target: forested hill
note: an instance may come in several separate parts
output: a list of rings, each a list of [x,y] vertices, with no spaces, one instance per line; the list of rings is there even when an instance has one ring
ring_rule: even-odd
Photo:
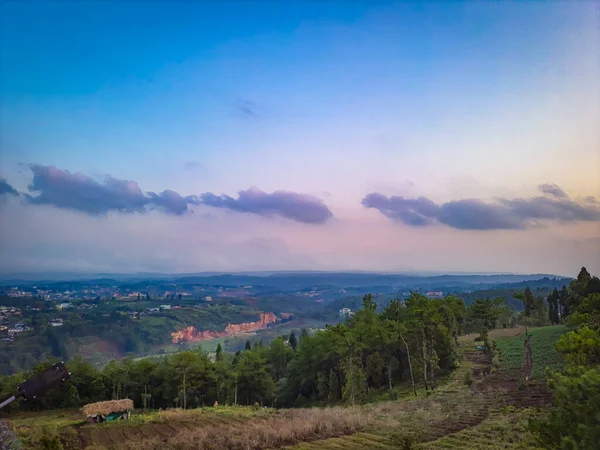
[[[183,284],[232,286],[257,285],[294,289],[317,286],[352,287],[369,285],[384,286],[443,285],[462,286],[488,286],[544,279],[565,278],[546,274],[461,274],[439,275],[395,274],[354,272],[281,272],[262,274],[220,274],[170,275],[162,274],[154,276],[106,274],[85,276],[72,274],[55,275],[51,276],[19,274],[0,276],[0,283],[6,285],[21,284],[26,285],[79,286],[92,284],[106,286],[129,284]]]
[[[230,324],[255,323],[264,312],[278,315],[277,323],[255,332],[266,344],[279,335],[304,328],[318,330],[342,320],[340,309],[349,308],[353,311],[361,308],[364,295],[371,292],[379,310],[398,297],[406,299],[413,292],[435,297],[452,295],[470,305],[477,299],[503,298],[513,310],[522,311],[524,302],[514,296],[529,287],[533,296],[546,298],[555,288],[560,289],[570,280],[546,277],[531,279],[523,275],[456,275],[424,276],[352,273],[284,273],[265,276],[247,275],[219,275],[180,278],[176,280],[133,280],[119,281],[109,278],[46,283],[40,282],[34,285],[6,285],[1,288],[0,307],[9,308],[0,312],[0,374],[8,374],[31,368],[37,362],[51,356],[66,359],[80,356],[100,367],[110,360],[128,356],[135,357],[176,352],[189,342],[174,343],[171,334],[189,328],[187,336],[199,336],[205,332],[221,335]],[[234,352],[244,347],[244,339],[222,337],[223,350]],[[212,340],[203,344],[211,352],[218,343]]]

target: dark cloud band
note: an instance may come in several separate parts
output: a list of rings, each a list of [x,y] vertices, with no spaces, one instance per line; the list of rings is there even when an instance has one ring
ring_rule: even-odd
[[[586,221],[600,221],[600,205],[594,197],[587,197],[583,203],[570,198],[562,189],[553,184],[544,184],[537,188],[545,195],[526,199],[499,199],[495,202],[487,202],[477,199],[466,199],[437,204],[424,197],[413,199],[396,196],[388,197],[379,193],[372,193],[365,196],[361,202],[365,207],[375,209],[390,219],[412,226],[424,226],[436,224],[442,224],[456,229],[471,230],[524,229],[539,221],[553,221],[559,223]]]
[[[304,223],[317,224],[323,223],[333,216],[330,210],[319,198],[294,192],[278,191],[270,194],[254,188],[239,192],[237,199],[224,195],[218,196],[209,192],[196,196],[184,197],[172,190],[166,190],[158,194],[153,192],[143,192],[136,181],[122,180],[107,176],[100,181],[79,173],[74,173],[54,167],[35,164],[30,166],[34,176],[29,187],[30,194],[25,194],[26,201],[33,204],[46,204],[96,215],[105,215],[110,212],[142,213],[150,209],[157,209],[169,214],[181,215],[189,211],[189,205],[204,205],[217,208],[223,208],[238,212],[251,213],[267,217],[278,216]],[[10,193],[11,186],[0,180],[0,193]]]
[[[222,208],[240,212],[251,213],[267,217],[276,215],[300,222],[316,224],[322,224],[332,217],[332,213],[322,200],[313,196],[286,191],[276,191],[270,194],[256,188],[252,188],[247,190],[238,192],[238,199],[225,195],[218,196],[210,192],[202,194],[197,199],[198,203],[218,208]]]
[[[11,186],[5,179],[1,178],[0,179],[0,196],[7,195],[17,196],[19,195],[18,191]]]

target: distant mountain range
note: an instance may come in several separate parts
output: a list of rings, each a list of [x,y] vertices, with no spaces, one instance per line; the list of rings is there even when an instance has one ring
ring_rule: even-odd
[[[388,285],[405,286],[425,283],[429,284],[476,285],[490,285],[520,282],[545,278],[557,278],[562,279],[567,277],[545,274],[466,273],[462,272],[446,273],[422,272],[406,273],[389,273],[360,271],[344,272],[304,271],[263,271],[259,272],[237,272],[233,273],[215,272],[205,272],[181,274],[151,273],[124,274],[120,273],[76,273],[66,272],[44,273],[15,273],[0,275],[0,284],[25,283],[29,284],[55,282],[87,282],[98,281],[103,284],[115,282],[115,283],[147,281],[155,282],[168,281],[180,284],[215,284],[237,286],[244,285],[303,286],[318,285],[341,286]]]

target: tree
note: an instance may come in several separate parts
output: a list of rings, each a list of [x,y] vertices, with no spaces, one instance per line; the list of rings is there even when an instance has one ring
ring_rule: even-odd
[[[588,286],[592,280],[592,277],[589,273],[585,267],[582,267],[576,279],[572,280],[569,284],[568,295],[566,301],[568,308],[569,312],[574,311],[585,297],[588,291]]]
[[[307,330],[304,328],[303,328],[300,335],[299,342],[300,342],[304,339],[305,339],[309,338],[309,334]]]
[[[522,300],[524,308],[524,314],[526,317],[530,317],[534,308],[535,304],[535,300],[533,295],[529,287],[525,287],[527,288],[521,293],[514,294],[514,297]]]
[[[328,399],[331,401],[335,401],[340,399],[341,397],[340,385],[338,373],[334,369],[330,369],[328,385]]]
[[[215,361],[220,362],[223,360],[223,352],[222,348],[221,343],[218,343],[215,354]]]
[[[569,316],[570,312],[568,304],[568,299],[569,295],[567,287],[564,284],[559,295],[559,314],[561,322],[562,322],[563,318]]]
[[[594,329],[600,329],[600,293],[594,293],[587,296],[581,303],[575,311],[569,318],[568,322],[570,326],[577,328],[588,326]]]
[[[195,352],[189,351],[185,351],[174,354],[171,360],[171,363],[180,377],[181,383],[183,402],[182,400],[183,409],[187,409],[187,379],[188,373],[193,366],[198,360],[198,356]]]
[[[600,440],[600,425],[598,421],[598,406],[600,402],[600,370],[581,366],[574,366],[567,369],[563,372],[555,372],[549,381],[556,407],[551,410],[548,419],[543,421],[533,421],[531,427],[539,436],[544,448],[555,449],[596,449]]]
[[[600,294],[600,278],[593,276],[589,281],[587,284],[585,294],[586,297],[592,294]]]
[[[549,317],[550,323],[556,324],[560,322],[559,309],[559,301],[560,295],[559,291],[555,288],[552,293],[548,295],[547,299],[548,305]]]
[[[591,328],[586,325],[577,330],[569,332],[561,336],[555,346],[556,350],[565,355],[565,361],[572,366],[594,366],[600,363],[600,329]]]
[[[245,351],[250,350],[252,349],[251,345],[250,340],[246,340],[245,347],[244,346]]]
[[[291,348],[295,351],[297,347],[297,340],[294,332],[293,331],[290,333],[289,340],[289,344]]]
[[[600,437],[600,423],[598,419],[598,406],[600,402],[600,294],[592,293],[583,297],[593,279],[583,267],[577,279],[572,281],[564,304],[569,313],[567,323],[576,328],[563,335],[555,345],[556,350],[565,355],[566,370],[556,371],[550,375],[549,385],[552,390],[555,406],[550,413],[547,420],[534,421],[531,425],[532,430],[537,433],[544,448],[557,449],[572,449],[597,448]],[[562,294],[558,304],[562,304]]]
[[[467,308],[467,316],[470,322],[471,328],[475,331],[479,331],[483,328],[490,330],[496,328],[497,323],[499,316],[509,308],[507,308],[505,299],[500,296],[493,300],[489,299],[477,299]]]
[[[266,403],[271,404],[275,390],[275,384],[267,370],[267,363],[264,349],[258,347],[250,351],[246,351],[241,354],[240,360],[236,369],[238,375],[237,382],[239,397],[245,404],[250,405],[255,403],[264,404]]]
[[[342,393],[344,401],[353,404],[363,401],[366,397],[367,391],[367,379],[366,374],[362,367],[359,358],[355,357],[349,359],[343,363],[345,374],[345,381]]]
[[[363,310],[367,310],[376,311],[377,307],[377,305],[373,299],[372,294],[368,294],[364,296],[363,301]]]
[[[293,357],[293,350],[286,346],[285,342],[283,337],[279,337],[271,341],[267,355],[271,370],[271,375],[276,382],[283,378],[288,363]]]

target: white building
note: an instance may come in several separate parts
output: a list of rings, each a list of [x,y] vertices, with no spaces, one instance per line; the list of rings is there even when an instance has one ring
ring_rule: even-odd
[[[60,310],[65,309],[72,308],[73,306],[73,304],[69,302],[66,302],[55,305],[57,306],[55,307]]]
[[[341,318],[346,318],[350,317],[354,314],[352,310],[348,308],[343,308],[339,310],[339,314]]]

